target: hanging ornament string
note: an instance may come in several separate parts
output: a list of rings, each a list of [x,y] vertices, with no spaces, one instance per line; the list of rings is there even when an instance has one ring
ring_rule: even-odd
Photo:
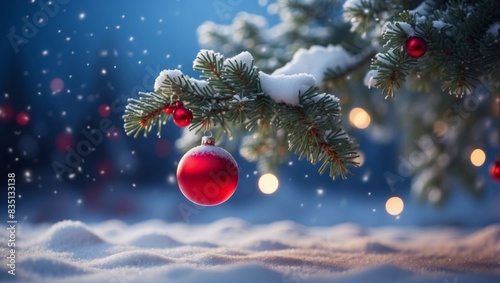
[[[237,187],[239,176],[238,166],[232,155],[224,149],[215,145],[215,139],[212,135],[211,131],[207,130],[202,140],[201,145],[191,149],[180,159],[177,169],[177,179],[180,190],[187,199],[196,204],[204,206],[212,206],[220,204],[229,199],[234,193]]]

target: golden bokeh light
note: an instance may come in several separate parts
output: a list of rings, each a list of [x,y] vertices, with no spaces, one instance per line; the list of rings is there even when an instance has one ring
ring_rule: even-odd
[[[484,151],[480,149],[476,149],[474,150],[473,150],[470,156],[470,160],[473,165],[477,167],[482,166],[486,160],[486,155]]]
[[[260,191],[265,194],[272,194],[277,191],[279,184],[279,180],[274,174],[268,173],[263,175],[259,178],[258,184]]]
[[[361,129],[365,129],[366,128],[370,125],[371,119],[370,115],[364,109],[360,108],[355,108],[353,109],[352,109],[349,115],[349,120],[351,124],[352,125],[357,128]]]
[[[404,207],[404,203],[402,199],[398,197],[392,197],[388,199],[385,206],[387,213],[390,213],[388,214],[396,216],[398,215],[403,211]]]

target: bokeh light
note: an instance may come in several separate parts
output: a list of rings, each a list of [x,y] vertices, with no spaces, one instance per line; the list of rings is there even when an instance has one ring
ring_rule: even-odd
[[[399,215],[403,211],[404,207],[404,203],[402,199],[398,197],[390,197],[386,202],[385,208],[388,214],[396,216]]]
[[[349,122],[355,127],[360,129],[364,129],[368,127],[370,125],[371,119],[370,115],[364,109],[360,108],[355,108],[353,109],[352,109],[349,115]]]
[[[277,191],[279,184],[279,180],[274,174],[268,173],[263,175],[259,178],[258,184],[260,191],[265,194],[272,194]]]
[[[61,133],[57,136],[55,141],[56,149],[60,152],[67,152],[69,148],[73,147],[74,145],[74,140],[71,134],[63,132],[64,133]]]
[[[113,165],[110,161],[104,160],[105,161],[101,161],[98,165],[97,163],[97,173],[101,176],[108,176],[112,174],[113,172]]]
[[[479,167],[483,165],[486,160],[486,156],[485,152],[481,149],[477,149],[473,150],[470,156],[470,160],[473,165],[477,167]]]
[[[110,115],[111,113],[111,111],[109,105],[105,104],[103,104],[99,106],[98,111],[100,116],[102,117],[106,117]]]
[[[50,84],[50,88],[52,92],[54,95],[62,91],[64,87],[64,83],[62,79],[58,78],[55,78],[51,80]]]
[[[171,154],[172,150],[172,146],[171,142],[167,139],[160,139],[155,143],[154,150],[155,152],[159,157],[164,158],[168,157]]]
[[[15,114],[15,111],[13,106],[9,104],[4,104],[6,105],[0,105],[0,121],[7,123],[11,121]]]
[[[365,154],[360,150],[358,150],[358,157],[355,158],[354,161],[359,163],[359,167],[363,166],[363,165],[365,161]]]
[[[21,112],[17,114],[16,120],[19,125],[23,126],[27,125],[30,119],[28,114],[25,112]]]

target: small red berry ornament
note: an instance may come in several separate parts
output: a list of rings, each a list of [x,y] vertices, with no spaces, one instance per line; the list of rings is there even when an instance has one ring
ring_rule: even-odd
[[[198,205],[205,206],[213,206],[221,204],[230,198],[236,190],[239,176],[238,166],[231,154],[224,149],[214,145],[216,140],[210,136],[204,136],[201,145],[191,149],[181,158],[177,168],[177,179],[179,187],[183,195],[192,202]]]
[[[170,105],[168,106],[167,106],[163,108],[163,112],[167,114],[172,114],[175,110],[176,109],[175,105]]]
[[[497,158],[497,160],[491,164],[490,169],[490,175],[493,180],[497,182],[500,182],[500,158]]]
[[[418,58],[422,56],[426,53],[427,48],[427,44],[425,40],[423,38],[415,36],[409,36],[406,42],[406,51],[409,56],[414,58]]]
[[[173,112],[173,121],[177,126],[181,127],[185,127],[189,125],[192,121],[193,119],[193,115],[192,111],[184,107],[182,102],[178,100],[175,104],[175,109]]]

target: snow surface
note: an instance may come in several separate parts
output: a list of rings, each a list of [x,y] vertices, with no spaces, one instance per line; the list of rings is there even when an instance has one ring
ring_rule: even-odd
[[[353,56],[344,49],[343,47],[330,45],[326,47],[316,45],[306,49],[300,48],[294,55],[291,61],[284,66],[274,71],[272,75],[290,75],[294,74],[305,73],[313,75],[317,83],[321,84],[324,78],[324,73],[329,69],[334,70],[338,68],[344,69],[354,64],[358,61],[357,57]]]
[[[119,220],[110,220],[94,224],[67,220],[50,225],[44,224],[19,224],[17,239],[18,246],[16,276],[7,275],[7,265],[0,265],[0,278],[15,282],[114,282],[118,283],[153,282],[332,282],[500,282],[500,225],[491,225],[474,231],[467,228],[449,227],[387,227],[367,228],[356,224],[346,223],[324,227],[303,226],[291,221],[283,221],[254,225],[237,218],[225,218],[208,224],[167,223],[161,220],[150,220],[133,224],[127,224]],[[8,232],[5,226],[0,226],[1,236],[5,238]],[[7,253],[6,245],[0,248],[2,259]]]
[[[316,86],[316,80],[311,74],[300,73],[291,75],[277,74],[269,75],[261,71],[260,70],[259,75],[262,90],[273,99],[277,103],[283,102],[290,105],[296,106],[300,106],[299,93],[304,93],[311,87]]]

